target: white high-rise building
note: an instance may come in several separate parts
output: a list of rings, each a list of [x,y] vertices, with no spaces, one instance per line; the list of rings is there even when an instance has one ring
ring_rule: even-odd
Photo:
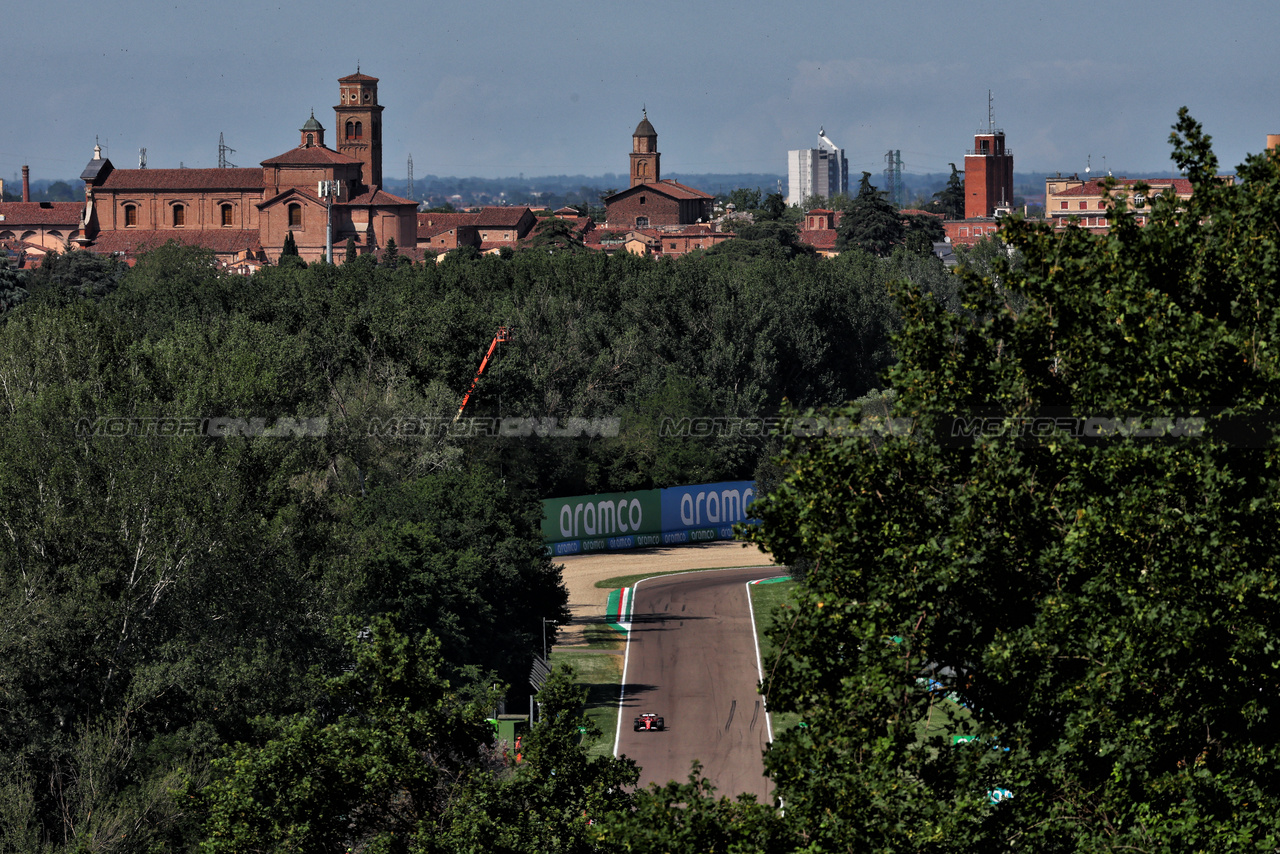
[[[825,130],[820,128],[818,138],[819,148],[803,150],[792,150],[788,152],[788,188],[787,203],[797,205],[812,196],[827,198],[835,195],[848,193],[848,161],[843,151],[825,134]]]

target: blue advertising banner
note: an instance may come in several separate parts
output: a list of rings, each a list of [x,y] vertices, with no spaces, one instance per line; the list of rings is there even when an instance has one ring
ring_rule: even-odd
[[[542,530],[548,553],[559,556],[665,545],[674,545],[733,539],[733,523],[747,521],[746,508],[755,497],[754,481],[740,481],[631,492],[576,496],[544,500]]]
[[[661,490],[661,526],[664,533],[695,529],[726,528],[737,522],[747,521],[746,509],[755,497],[755,485],[753,481],[738,481],[670,488]]]

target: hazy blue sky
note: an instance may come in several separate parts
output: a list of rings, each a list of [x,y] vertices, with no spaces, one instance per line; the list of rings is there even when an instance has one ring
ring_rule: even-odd
[[[1274,65],[1280,3],[1173,0],[916,2],[709,0],[630,3],[547,0],[423,3],[404,0],[180,3],[139,0],[127,4],[46,0],[9,21],[0,67],[9,87],[0,135],[0,177],[10,180],[28,163],[35,179],[77,177],[100,137],[117,166],[134,167],[144,146],[150,167],[215,167],[219,132],[236,151],[231,162],[249,167],[293,147],[312,107],[332,139],[338,77],[360,70],[378,78],[384,113],[384,172],[400,179],[411,153],[416,175],[498,176],[626,173],[630,136],[645,106],[658,133],[664,173],[785,172],[787,149],[814,146],[819,125],[847,152],[852,170],[882,171],[887,149],[899,149],[907,173],[938,172],[961,162],[975,131],[987,125],[989,89],[1018,171],[1083,171],[1091,155],[1093,169],[1130,174],[1170,169],[1168,136],[1178,108],[1186,105],[1212,136],[1225,172],[1265,144],[1266,133],[1280,132],[1280,74]]]

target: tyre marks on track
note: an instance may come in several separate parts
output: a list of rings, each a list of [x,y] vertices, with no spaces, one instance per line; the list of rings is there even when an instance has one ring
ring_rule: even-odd
[[[627,646],[624,682],[615,752],[635,759],[641,768],[641,785],[687,779],[692,761],[701,761],[704,773],[725,796],[751,791],[768,803],[771,788],[763,773],[762,752],[768,740],[768,728],[761,725],[762,704],[757,691],[758,671],[746,581],[787,574],[785,568],[756,567],[650,578],[633,587],[633,607]],[[664,715],[668,727],[665,733],[635,733],[620,725],[644,711]],[[746,703],[753,704],[748,716]]]

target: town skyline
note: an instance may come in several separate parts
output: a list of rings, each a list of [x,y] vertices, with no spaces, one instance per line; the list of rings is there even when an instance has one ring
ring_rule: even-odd
[[[347,24],[348,8],[326,1],[267,8],[236,0],[213,9],[144,2],[104,17],[83,0],[54,0],[34,14],[52,25],[91,19],[50,43],[28,38],[9,52],[16,68],[40,68],[40,85],[26,87],[21,120],[0,129],[0,176],[10,181],[23,164],[39,179],[77,177],[98,141],[118,167],[135,168],[142,147],[152,168],[216,167],[220,133],[230,148],[229,162],[251,167],[292,147],[311,110],[328,127],[336,97],[333,79],[359,70],[381,79],[387,176],[404,176],[410,154],[417,175],[484,177],[623,174],[630,131],[646,108],[670,173],[785,173],[787,150],[813,147],[820,126],[849,155],[850,175],[883,170],[885,150],[900,150],[907,174],[937,173],[962,160],[975,132],[987,126],[990,89],[996,126],[1005,130],[1018,172],[1155,173],[1170,170],[1168,136],[1178,108],[1185,104],[1213,137],[1224,173],[1264,146],[1266,133],[1280,131],[1280,99],[1260,66],[1280,10],[1258,3],[1236,4],[1237,18],[1184,1],[1126,3],[1124,20],[1108,20],[1112,6],[1087,0],[1049,16],[1025,4],[990,2],[958,16],[953,5],[911,2],[890,16],[873,4],[818,2],[785,19],[764,3],[625,6],[534,8],[501,0],[482,17],[457,9],[423,10],[398,2],[380,4]],[[50,49],[64,53],[63,62],[49,62]]]

